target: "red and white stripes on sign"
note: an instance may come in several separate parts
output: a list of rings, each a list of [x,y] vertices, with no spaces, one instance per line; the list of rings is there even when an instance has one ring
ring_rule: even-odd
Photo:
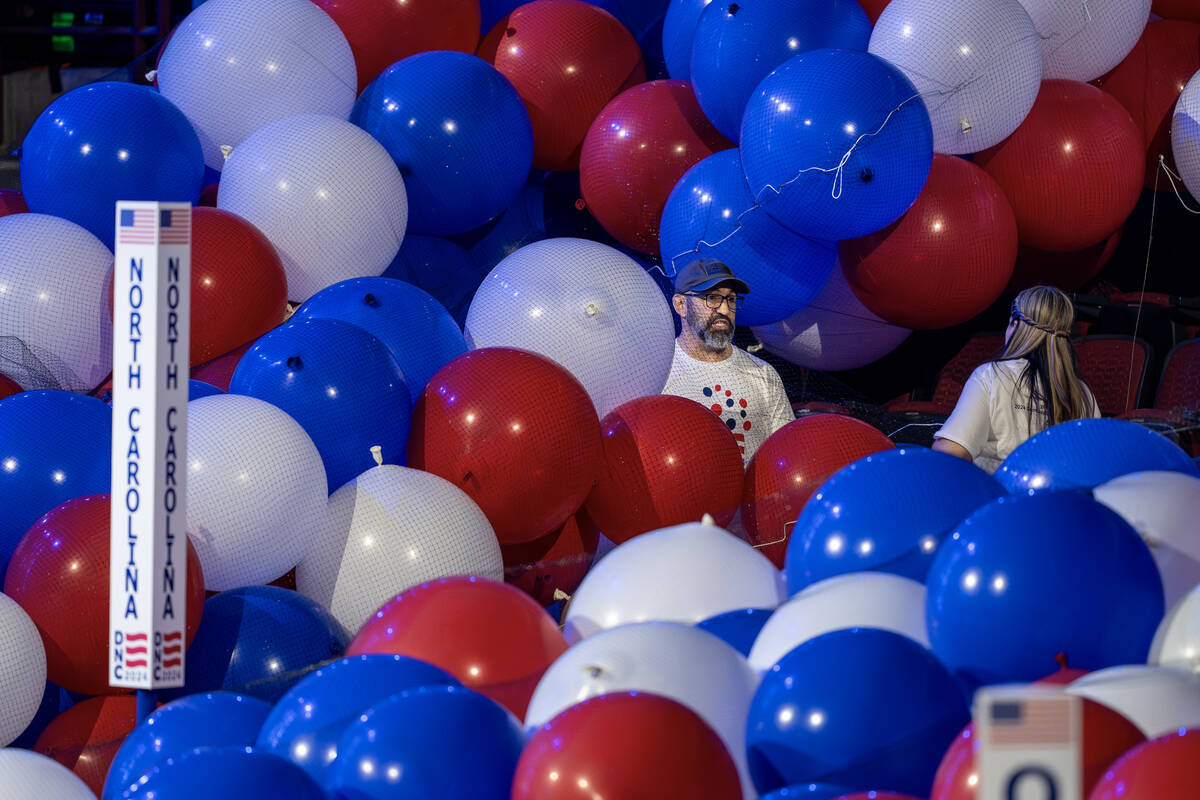
[[[1067,698],[1044,698],[1011,702],[997,703],[993,706],[991,725],[991,745],[1002,746],[1049,745],[1069,744],[1072,740],[1071,705]]]
[[[162,211],[159,238],[160,244],[187,244],[190,240],[190,209],[173,209]]]
[[[128,209],[122,212],[121,223],[118,229],[118,243],[125,244],[155,244],[155,219],[156,211],[152,209]]]

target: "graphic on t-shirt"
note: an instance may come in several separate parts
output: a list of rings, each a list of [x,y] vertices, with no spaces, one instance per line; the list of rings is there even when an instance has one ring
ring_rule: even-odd
[[[703,395],[713,401],[710,406],[710,410],[724,421],[738,443],[740,453],[745,454],[745,432],[750,431],[752,427],[752,423],[748,416],[748,408],[747,399],[740,397],[734,398],[732,390],[723,387],[719,383],[710,387],[706,386],[702,390]]]

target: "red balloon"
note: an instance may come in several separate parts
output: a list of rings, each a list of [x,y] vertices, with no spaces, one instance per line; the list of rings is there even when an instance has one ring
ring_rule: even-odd
[[[1188,20],[1200,22],[1200,5],[1193,0],[1153,0],[1152,7],[1152,12],[1163,18],[1175,20]]]
[[[661,80],[640,84],[620,94],[601,111],[588,130],[581,153],[580,172],[582,195],[591,213],[612,236],[625,245],[650,255],[658,252],[658,224],[669,193],[685,172],[703,158],[734,146],[711,125],[700,108],[688,81]]]
[[[883,11],[891,0],[860,0],[860,4],[873,25],[876,22]]]
[[[1089,795],[1089,800],[1163,800],[1188,796],[1200,782],[1200,728],[1176,732],[1144,743],[1127,753],[1113,764]]]
[[[473,53],[478,42],[481,19],[480,0],[356,0],[311,0],[333,19],[346,37],[351,48],[357,69],[359,92],[392,63],[411,55],[432,50],[450,50]]]
[[[747,467],[741,501],[742,519],[751,544],[759,548],[778,567],[783,568],[792,528],[809,497],[836,471],[870,454],[895,448],[890,439],[871,425],[853,418],[834,414],[817,414],[793,421],[771,435],[756,452]]]
[[[515,86],[528,111],[534,131],[534,169],[568,171],[579,169],[580,151],[590,124],[615,95],[646,80],[641,50],[631,33],[612,15],[594,5],[578,0],[535,0],[519,6],[499,21],[481,43],[477,55],[494,66]]]
[[[840,253],[843,270],[855,294],[871,311],[893,324],[919,329],[945,328],[967,321],[988,308],[999,297],[1010,278],[1017,255],[1017,227],[1012,208],[998,184],[978,166],[958,157],[935,154],[928,180],[914,204],[898,221],[874,234],[840,243]]]
[[[484,511],[503,546],[539,539],[563,524],[581,505],[597,479],[602,456],[599,422],[592,402],[583,386],[560,365],[538,354],[510,348],[482,348],[456,358],[436,373],[416,403],[407,450],[408,465],[443,477],[465,491]]]
[[[1175,105],[1183,89],[1194,74],[1200,70],[1200,23],[1177,20],[1160,20],[1149,23],[1134,48],[1120,64],[1100,80],[1099,87],[1117,99],[1129,112],[1141,132],[1145,149],[1145,188],[1154,188],[1157,182],[1159,190],[1170,191],[1170,182],[1159,173],[1159,155],[1165,156],[1167,166],[1175,169],[1170,138],[1170,129]]]
[[[243,355],[254,342],[249,342],[237,348],[208,362],[192,368],[190,372],[190,378],[208,383],[220,389],[224,392],[228,391],[232,376]]]
[[[1106,239],[1085,249],[1068,252],[1052,252],[1024,246],[1019,246],[1016,264],[1005,293],[1012,294],[1034,285],[1050,285],[1066,291],[1073,291],[1083,286],[1098,275],[1115,254],[1122,237],[1123,228],[1119,228]]]
[[[22,387],[15,381],[6,375],[0,373],[0,399],[19,393],[23,391]]]
[[[22,193],[16,190],[0,189],[0,217],[18,213],[27,213],[28,209]]]
[[[219,189],[219,182],[215,182],[205,186],[202,190],[200,198],[197,205],[201,207],[217,208]]]
[[[704,798],[708,800],[740,800],[742,793],[736,767],[721,739],[695,712],[672,700],[641,692],[607,694],[584,701],[560,713],[532,734],[521,754],[512,786],[512,800],[578,800],[582,798]]]
[[[556,601],[556,593],[561,592],[569,595],[577,589],[594,560],[599,541],[599,532],[585,511],[581,509],[569,518],[561,528],[532,542],[502,546],[501,551],[505,567],[505,581],[528,594],[543,607]]]
[[[738,445],[728,427],[712,411],[689,399],[672,395],[655,395],[634,399],[614,409],[601,422],[605,463],[598,482],[584,505],[604,535],[618,544],[636,535],[667,526],[697,521],[706,513],[711,514],[718,525],[725,526],[733,519],[739,505],[744,468]]]
[[[48,512],[25,534],[15,550],[5,578],[4,593],[16,600],[38,627],[46,650],[48,679],[69,691],[92,695],[120,693],[126,690],[108,687],[109,643],[110,507],[108,494],[74,498]],[[187,540],[186,606],[186,640],[189,645],[197,630],[205,603],[203,574],[191,540]],[[143,580],[153,580],[155,576],[144,574]],[[178,563],[178,552],[171,556]]]
[[[1087,83],[1065,80],[1044,80],[1033,108],[1017,130],[1000,144],[976,155],[975,161],[997,181],[1013,206],[1021,244],[1050,251],[1074,251],[1099,243],[1124,223],[1136,204],[1142,188],[1142,136],[1129,114],[1113,97]]]
[[[59,762],[75,773],[97,796],[101,796],[107,772],[122,743],[136,725],[137,699],[132,695],[89,698],[77,703],[52,720],[35,742],[33,749]]]
[[[568,646],[551,615],[520,590],[503,583],[475,577],[456,577],[437,580],[409,589],[386,603],[364,623],[346,651],[347,656],[375,653],[405,655],[439,666],[470,688],[492,698],[523,720],[528,703],[543,673]]]
[[[1109,765],[1124,752],[1146,740],[1137,727],[1121,714],[1101,704],[1085,699],[1083,703],[1083,735],[1082,739],[1083,791],[1088,792],[1101,779]],[[930,800],[977,800],[977,779],[974,748],[974,726],[971,722],[961,731],[945,754],[936,774]]]

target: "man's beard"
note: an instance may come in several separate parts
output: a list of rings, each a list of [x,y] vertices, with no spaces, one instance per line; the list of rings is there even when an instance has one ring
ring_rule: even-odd
[[[705,321],[700,319],[700,313],[693,308],[688,309],[686,320],[691,329],[704,343],[706,347],[716,352],[724,351],[731,343],[733,336],[733,320],[717,312],[712,312]],[[716,330],[711,327],[717,319],[724,319],[729,325],[729,330]]]

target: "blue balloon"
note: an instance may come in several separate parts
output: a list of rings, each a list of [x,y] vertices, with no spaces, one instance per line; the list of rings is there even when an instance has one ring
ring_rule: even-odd
[[[272,708],[265,702],[255,698],[231,693],[218,692],[191,695],[173,701],[157,709],[128,735],[113,759],[104,785],[103,800],[116,800],[144,774],[166,759],[181,756],[199,747],[215,748],[252,745]]]
[[[457,686],[434,686],[405,691],[374,706],[348,727],[338,745],[338,758],[326,787],[339,797],[385,800],[425,800],[429,798],[470,798],[474,800],[507,800],[524,739],[520,725],[508,711],[485,696]]]
[[[943,753],[969,719],[966,702],[952,676],[933,654],[909,638],[893,632],[868,628],[854,628],[825,633],[793,649],[766,673],[751,702],[747,726],[748,764],[754,784],[762,794],[796,783],[823,782],[848,786],[854,791],[888,789],[927,798]]]
[[[109,493],[112,438],[111,408],[96,398],[58,390],[39,390],[19,393],[0,400],[0,509],[0,581],[17,546],[24,535],[44,514],[66,501],[79,496]]]
[[[702,13],[711,0],[671,0],[664,19],[662,37],[662,50],[667,70],[671,78],[679,80],[689,80],[694,37]]]
[[[1008,491],[1018,493],[1094,488],[1120,476],[1139,471],[1174,471],[1200,478],[1200,468],[1186,452],[1166,438],[1150,429],[1129,421],[1105,418],[1088,418],[1060,424],[1039,432],[1013,450],[996,471],[995,476]]]
[[[329,800],[325,790],[301,769],[276,755],[257,751],[249,747],[215,747],[195,749],[178,757],[169,758],[154,767],[140,780],[132,784],[121,797],[131,800],[209,800],[216,798],[229,798],[233,800],[249,800],[253,798],[287,798],[291,800]]]
[[[349,120],[371,134],[388,150],[403,174],[408,200],[408,228],[411,232],[444,235],[465,232],[499,215],[519,192],[532,166],[533,140],[531,121],[519,94],[497,69],[473,55],[448,51],[431,51],[407,57],[387,68],[361,93]]]
[[[844,795],[852,793],[851,788],[823,783],[809,783],[807,784],[797,784],[777,790],[768,794],[759,796],[758,800],[833,800]]]
[[[451,240],[411,233],[406,235],[397,255],[382,277],[403,281],[426,292],[447,310],[459,329],[463,326],[474,294],[487,272],[474,263],[466,250]],[[410,390],[418,392],[423,389],[410,386]]]
[[[798,233],[820,239],[841,240],[871,234],[896,220],[910,207],[925,185],[932,163],[932,129],[927,109],[909,79],[891,64],[872,54],[850,50],[820,49],[798,55],[780,65],[760,83],[746,105],[740,139],[743,167],[752,193],[777,220]]]
[[[698,627],[717,636],[740,652],[744,656],[748,657],[754,642],[762,628],[772,614],[772,609],[742,609],[721,613],[697,623]]]
[[[64,711],[73,706],[76,700],[71,693],[47,680],[42,698],[33,718],[20,735],[6,746],[17,748],[32,749],[38,738],[48,725]]]
[[[1136,531],[1115,512],[1087,496],[1072,492],[1052,492],[1008,497],[991,502],[967,518],[941,547],[927,577],[926,621],[934,653],[968,686],[1040,679],[1055,670],[1057,654],[1064,653],[1072,667],[1089,670],[1145,662],[1154,634],[1164,614],[1163,584],[1152,555]]]
[[[786,319],[814,299],[825,284],[837,260],[837,244],[803,237],[790,231],[756,205],[743,175],[739,150],[731,149],[709,156],[690,168],[671,191],[661,217],[659,239],[662,261],[669,274],[675,275],[694,259],[701,256],[713,257],[729,265],[736,275],[747,282],[751,290],[737,314],[738,325],[764,325]]]
[[[866,51],[870,40],[872,23],[857,0],[758,0],[750,3],[710,3],[701,15],[694,34],[690,65],[690,78],[700,106],[714,126],[729,139],[736,142],[740,136],[743,111],[756,86],[776,67],[800,53],[823,48],[839,48]]]
[[[634,37],[640,40],[650,28],[663,19],[671,0],[588,0],[589,3],[603,9],[617,18]]]
[[[844,467],[829,478],[806,503],[791,533],[785,567],[789,596],[825,578],[857,571],[891,572],[924,583],[938,546],[968,515],[1007,492],[991,475],[968,461],[923,448],[904,448],[873,454]]]
[[[188,399],[189,401],[208,396],[225,393],[221,389],[206,382],[195,380],[189,380],[188,385]]]
[[[285,411],[303,427],[322,456],[330,494],[376,464],[370,449],[378,444],[389,463],[403,464],[411,422],[412,400],[404,374],[390,350],[372,334],[354,324],[337,319],[312,317],[295,318],[262,336],[241,359],[230,381],[230,392],[262,399]]]
[[[429,380],[440,368],[468,350],[462,331],[443,306],[426,292],[412,285],[391,278],[371,277],[344,281],[323,289],[298,308],[294,318],[332,318],[355,325],[377,338],[388,348],[403,372],[413,403],[420,396]]]
[[[296,592],[273,586],[251,586],[218,593],[206,600],[199,630],[187,652],[186,684],[182,689],[160,690],[160,698],[168,700],[199,692],[228,690],[275,702],[312,669],[343,655],[350,637],[333,616],[316,602]]]
[[[375,654],[347,657],[311,673],[294,686],[277,704],[261,728],[257,741],[259,749],[287,758],[323,783],[330,777],[337,754],[338,742],[346,728],[368,708],[400,692],[429,685],[460,685],[458,680],[442,670],[425,662],[404,656]]]
[[[200,141],[190,122],[178,108],[151,88],[123,82],[97,82],[75,89],[54,100],[35,121],[22,143],[20,158],[22,192],[31,211],[66,218],[84,227],[112,249],[115,225],[114,208],[118,200],[175,201],[196,203],[203,187],[204,164]]]

